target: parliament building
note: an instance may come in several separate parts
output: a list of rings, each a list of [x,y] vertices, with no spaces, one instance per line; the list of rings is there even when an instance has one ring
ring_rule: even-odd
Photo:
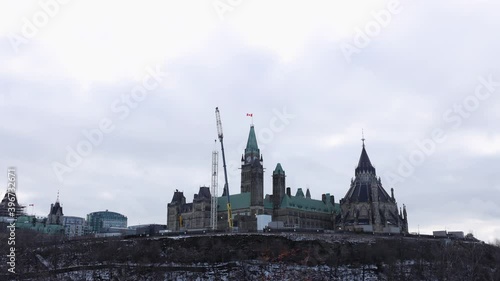
[[[279,222],[284,228],[315,229],[353,231],[384,233],[408,233],[406,209],[399,212],[393,190],[390,195],[383,189],[380,178],[376,177],[375,169],[371,164],[363,142],[362,150],[358,165],[355,171],[355,178],[351,180],[351,185],[347,193],[339,203],[335,203],[335,197],[329,193],[322,194],[321,199],[313,199],[308,188],[305,194],[302,188],[298,188],[293,196],[291,187],[286,186],[286,174],[281,164],[277,163],[272,175],[272,194],[264,195],[264,173],[263,158],[258,146],[254,126],[251,125],[246,147],[241,159],[241,178],[240,193],[230,195],[234,225],[240,231],[262,231],[258,225],[258,219],[260,215],[267,215],[274,222]],[[211,228],[211,206],[212,198],[209,187],[200,187],[199,192],[195,194],[192,202],[188,203],[182,191],[176,190],[168,206],[167,229],[174,232],[194,229],[198,230]],[[217,198],[217,230],[228,230],[227,213],[227,195],[222,196]]]

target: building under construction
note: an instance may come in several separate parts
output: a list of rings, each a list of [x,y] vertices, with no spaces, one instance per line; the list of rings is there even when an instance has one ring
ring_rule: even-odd
[[[241,231],[261,231],[271,220],[285,228],[316,229],[324,229],[381,233],[408,233],[408,218],[405,206],[399,212],[393,188],[390,195],[384,190],[380,177],[376,177],[376,171],[369,158],[365,148],[365,140],[363,135],[361,155],[348,191],[339,204],[335,203],[334,195],[322,194],[321,200],[312,199],[309,188],[305,194],[300,187],[293,196],[290,187],[286,187],[286,174],[281,164],[277,163],[272,175],[273,181],[272,194],[264,196],[264,176],[263,157],[258,146],[254,125],[251,125],[246,147],[241,159],[241,176],[240,193],[231,195],[229,191],[223,140],[222,124],[218,108],[216,108],[217,129],[221,146],[225,180],[223,196],[217,197],[218,153],[214,150],[212,161],[212,193],[209,187],[200,187],[198,194],[194,194],[193,203],[187,203],[183,192],[176,190],[168,208],[167,228],[171,231],[177,231],[195,229],[232,230],[236,227]]]
[[[17,186],[15,186],[15,182],[8,182],[8,187],[3,198],[0,203],[0,221],[6,221],[12,219],[16,219],[21,216],[25,215],[25,210],[26,206],[19,204],[17,199],[16,189],[17,191]],[[9,178],[13,170],[15,174],[14,168],[9,168],[8,174]]]
[[[234,227],[237,227],[239,231],[254,231],[263,230],[258,227],[258,220],[261,215],[266,215],[274,221],[281,221],[285,227],[327,229],[334,229],[334,218],[340,211],[340,206],[334,202],[334,197],[329,194],[323,194],[320,200],[312,199],[308,188],[305,195],[300,187],[293,196],[290,187],[286,187],[286,173],[279,162],[273,172],[273,194],[264,196],[264,174],[263,157],[259,149],[254,126],[251,125],[246,147],[241,159],[241,178],[240,193],[227,196],[228,190],[224,189],[223,196],[213,199],[209,187],[200,187],[198,194],[195,194],[192,203],[187,203],[183,192],[176,190],[171,201],[168,205],[168,211],[167,228],[171,231],[176,231],[194,229],[206,229],[213,228],[212,209],[212,202],[217,202],[216,212],[217,216],[216,223],[218,230],[228,230],[228,198],[230,202]]]

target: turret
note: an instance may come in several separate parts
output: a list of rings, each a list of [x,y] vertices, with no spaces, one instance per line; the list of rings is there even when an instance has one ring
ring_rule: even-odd
[[[48,223],[51,224],[62,224],[63,210],[62,206],[60,205],[59,198],[59,193],[58,191],[57,198],[55,204],[51,204],[50,213],[49,211],[48,218]]]
[[[273,172],[273,194],[272,198],[273,204],[273,208],[279,208],[279,207],[284,196],[285,196],[286,178],[285,172],[282,167],[280,163],[278,163],[274,171]]]

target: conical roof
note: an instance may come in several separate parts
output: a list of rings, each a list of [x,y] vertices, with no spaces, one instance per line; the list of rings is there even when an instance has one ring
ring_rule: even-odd
[[[279,174],[283,174],[284,176],[285,172],[282,167],[280,163],[278,163],[274,171],[273,170],[273,175]]]
[[[375,169],[371,163],[371,162],[365,148],[365,145],[363,144],[362,150],[358,164],[358,165],[355,171],[357,173],[356,174],[360,172],[370,172],[374,174],[375,174]]]
[[[371,162],[366,151],[364,143],[363,144],[362,151],[359,160],[358,165],[355,170],[356,172],[356,176],[349,189],[344,199],[353,202],[372,202],[376,201],[381,202],[391,202],[392,199],[382,186],[380,179],[377,179],[375,169],[371,163]],[[368,177],[360,175],[358,174],[363,173],[369,173]],[[373,194],[373,188],[377,188],[377,192]],[[373,198],[374,194],[375,194],[376,198]]]
[[[251,153],[253,152],[259,154],[259,150],[256,137],[254,126],[252,125],[250,128],[250,130],[246,148],[245,151],[245,153]]]

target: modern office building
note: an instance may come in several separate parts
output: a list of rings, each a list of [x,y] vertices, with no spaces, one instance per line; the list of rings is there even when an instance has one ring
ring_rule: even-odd
[[[87,215],[87,224],[89,228],[90,233],[96,233],[107,232],[111,228],[127,228],[127,217],[119,213],[113,212],[107,210],[105,211],[94,212]]]
[[[81,217],[69,216],[64,216],[62,219],[62,224],[64,228],[65,236],[68,238],[72,238],[76,237],[83,236],[86,234],[87,230],[85,219]]]

